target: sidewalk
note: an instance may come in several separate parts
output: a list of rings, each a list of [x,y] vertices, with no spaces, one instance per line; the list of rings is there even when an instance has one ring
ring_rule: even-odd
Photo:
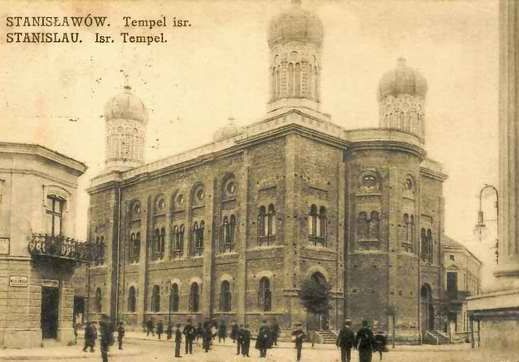
[[[390,344],[388,346],[389,351],[396,351],[409,352],[413,351],[420,352],[446,352],[470,350],[470,344],[465,343],[461,344],[429,345],[428,344],[418,345],[397,345],[394,350]],[[157,336],[148,335],[148,338],[144,332],[135,332],[127,331],[125,334],[125,340],[129,343],[133,344],[139,341],[145,341],[153,343],[169,343],[173,344],[172,340],[167,340],[166,334],[163,334],[160,341]],[[320,350],[335,350],[338,348],[333,344],[315,344],[313,349]],[[219,343],[216,336],[214,344],[216,346],[237,348],[230,338],[227,338],[225,343]],[[277,346],[273,348],[288,349],[294,349],[294,342],[283,342],[279,341]],[[310,342],[304,342],[304,348],[307,349],[312,348]],[[251,342],[251,347],[253,347],[255,342],[253,339]],[[201,345],[201,340],[198,341]]]
[[[99,348],[95,348],[95,352],[83,352],[82,349],[83,345],[78,343],[77,345],[69,346],[51,346],[43,348],[15,349],[0,349],[0,360],[6,360],[10,361],[21,360],[47,360],[51,359],[60,360],[86,358],[99,360],[101,356]],[[128,356],[135,356],[141,353],[138,347],[134,346],[129,347],[119,351],[115,345],[110,348],[109,356],[125,357]]]

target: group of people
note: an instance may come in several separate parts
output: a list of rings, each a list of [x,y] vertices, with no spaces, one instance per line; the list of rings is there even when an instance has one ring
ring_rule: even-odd
[[[362,326],[356,333],[351,329],[352,320],[347,319],[344,326],[340,331],[338,335],[336,345],[341,351],[341,362],[347,362],[351,361],[351,349],[357,349],[359,353],[359,362],[371,362],[373,352],[378,352],[381,360],[382,360],[382,353],[387,351],[386,344],[387,340],[384,332],[380,331],[374,334],[371,329],[367,320],[362,321]]]
[[[100,349],[103,362],[108,362],[108,355],[109,347],[114,344],[114,327],[107,315],[103,314],[100,323],[99,321],[100,339]],[[83,351],[86,352],[89,348],[90,352],[94,352],[96,341],[98,338],[98,332],[97,321],[87,322],[85,327],[84,340],[84,346]],[[119,349],[122,349],[122,339],[124,335],[124,327],[121,321],[118,328],[118,335]]]

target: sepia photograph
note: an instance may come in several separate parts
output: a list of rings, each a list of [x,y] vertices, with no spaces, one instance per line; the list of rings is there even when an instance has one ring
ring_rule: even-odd
[[[519,1],[511,0],[0,0],[0,362],[26,360],[53,361],[183,361],[462,362],[519,362],[519,46]]]

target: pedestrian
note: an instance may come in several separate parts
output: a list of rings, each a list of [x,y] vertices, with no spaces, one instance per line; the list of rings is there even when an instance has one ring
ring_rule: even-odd
[[[119,322],[117,332],[118,346],[119,350],[122,350],[123,348],[123,338],[125,334],[125,330],[123,322],[121,322],[123,321]]]
[[[300,361],[301,359],[301,352],[303,344],[303,342],[306,337],[305,333],[303,331],[301,322],[296,324],[296,328],[292,333],[292,338],[294,343],[295,341],[295,347],[297,352],[296,355],[296,361]]]
[[[113,334],[114,330],[113,326],[109,318],[106,314],[102,314],[102,319],[100,323],[100,330],[101,334],[100,345],[101,353],[103,362],[108,362],[108,357],[109,347],[114,344],[114,338]]]
[[[202,335],[202,346],[204,350],[207,353],[209,351],[211,343],[213,336],[211,329],[212,328],[209,324],[205,324],[207,325],[203,328]]]
[[[94,327],[92,322],[87,322],[85,327],[84,336],[84,346],[83,351],[86,352],[88,348],[90,348],[90,352],[94,352],[95,343],[96,335],[95,327]]]
[[[180,323],[179,325],[178,323],[175,330],[175,357],[177,358],[181,358],[180,353],[182,337],[182,333],[180,329],[181,327]]]
[[[238,335],[240,328],[236,322],[237,321],[233,321],[231,328],[231,332],[230,337],[231,338],[233,343],[235,343],[238,336]]]
[[[167,340],[171,340],[172,339],[173,331],[173,323],[170,321],[168,321],[168,324],[166,329],[167,339]]]
[[[241,323],[240,325],[238,328],[238,329],[235,334],[237,347],[237,351],[236,355],[240,355],[241,353],[243,342],[243,337],[244,327]]]
[[[146,336],[149,336],[150,332],[154,337],[154,324],[152,319],[150,317],[146,323],[146,329],[147,331]]]
[[[227,336],[227,328],[226,324],[224,320],[221,320],[219,325],[218,328],[218,342],[221,343],[223,339],[223,343],[225,343],[225,340]]]
[[[241,350],[242,356],[250,357],[249,354],[251,335],[248,324],[243,327],[240,333],[241,343]]]
[[[338,335],[336,343],[337,347],[341,349],[341,362],[351,362],[351,350],[353,346],[354,348],[355,342],[355,335],[351,327],[351,319],[346,319],[344,326],[340,331]]]
[[[156,332],[160,341],[162,335],[164,331],[164,326],[162,320],[159,320],[158,324],[157,322]]]
[[[196,341],[198,341],[201,337],[202,339],[203,330],[202,323],[199,322],[196,328],[195,333],[196,337]]]
[[[383,352],[387,352],[388,351],[387,346],[387,339],[385,334],[384,331],[379,330],[375,335],[374,338],[374,350],[379,353],[380,359],[381,361],[383,356]]]
[[[267,352],[267,350],[271,344],[271,333],[269,328],[265,320],[263,320],[261,325],[260,326],[257,337],[255,347],[257,349],[260,351],[260,358],[266,358]]]
[[[185,343],[185,354],[192,354],[193,339],[194,341],[196,331],[192,324],[191,319],[190,320],[189,318],[187,323],[184,327],[183,331]]]
[[[277,346],[277,341],[279,337],[280,333],[280,328],[279,324],[275,318],[274,317],[272,324],[272,341],[274,346]]]
[[[367,320],[363,320],[362,323],[362,328],[357,332],[355,340],[355,345],[359,352],[359,362],[372,362],[372,356],[374,341],[374,337]]]

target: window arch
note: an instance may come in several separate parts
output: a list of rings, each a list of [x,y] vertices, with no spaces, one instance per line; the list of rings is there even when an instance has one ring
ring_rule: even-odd
[[[322,206],[320,209],[319,214],[319,232],[318,236],[322,238],[324,240],[326,240],[327,232],[327,212],[326,208]]]
[[[272,294],[271,290],[270,281],[267,277],[262,277],[259,282],[258,301],[259,306],[262,311],[271,311],[272,303]]]
[[[135,313],[136,311],[136,290],[134,286],[132,286],[129,288],[128,295],[128,300],[127,307],[127,311],[131,313]]]
[[[101,313],[102,311],[102,295],[101,288],[97,288],[95,294],[95,304],[94,302],[95,312],[97,313]]]
[[[189,305],[189,311],[194,312],[198,312],[199,310],[199,301],[200,297],[199,293],[199,287],[198,283],[194,282],[195,283],[192,283],[190,288]]]
[[[259,208],[257,226],[258,224],[258,237],[263,237],[267,235],[267,231],[266,214],[266,210],[265,206],[262,206]],[[261,245],[261,240],[260,243]]]
[[[230,283],[226,280],[221,283],[220,294],[220,310],[223,312],[230,312],[231,310],[231,298]]]
[[[183,256],[184,252],[184,236],[185,228],[183,224],[179,226],[177,225],[176,224],[173,228],[173,257],[176,258],[180,258]]]
[[[203,220],[199,223],[195,221],[193,225],[192,236],[193,244],[193,248],[192,252],[194,256],[201,256],[203,252],[203,246],[204,232],[205,224]]]
[[[268,205],[267,225],[267,235],[270,236],[274,236],[276,233],[276,221],[275,219],[276,215],[275,208],[273,204]]]
[[[151,305],[151,311],[154,312],[159,312],[160,310],[160,288],[158,285],[154,285],[152,290]]]
[[[179,288],[177,283],[173,283],[170,290],[170,308],[171,312],[178,312],[179,310]]]
[[[428,248],[427,241],[427,237],[425,228],[422,228],[421,230],[420,237],[421,235],[420,242],[420,253],[422,260],[426,261],[428,252],[427,249]]]
[[[231,252],[234,250],[234,246],[236,227],[236,219],[235,215],[225,216],[224,215],[222,227],[222,234],[219,251],[222,253],[227,252]]]

